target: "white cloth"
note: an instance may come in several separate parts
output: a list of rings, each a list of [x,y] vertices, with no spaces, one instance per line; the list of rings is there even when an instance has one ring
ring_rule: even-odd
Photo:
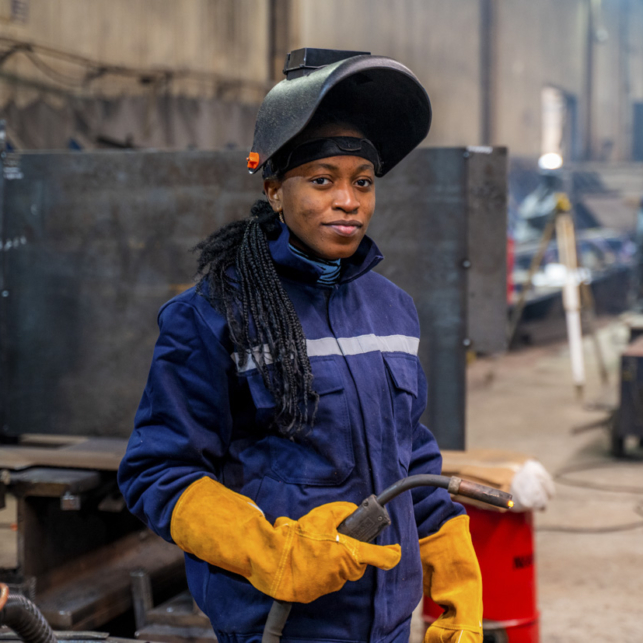
[[[549,501],[555,494],[555,485],[553,479],[540,462],[530,459],[525,462],[517,471],[512,481],[510,492],[513,497],[515,511],[523,511],[537,509],[541,510],[545,509]]]

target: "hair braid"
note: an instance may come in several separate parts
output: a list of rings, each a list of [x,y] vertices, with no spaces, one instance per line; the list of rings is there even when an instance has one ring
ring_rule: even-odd
[[[291,435],[297,433],[306,425],[313,426],[319,397],[312,387],[313,375],[306,348],[306,341],[298,315],[277,274],[268,246],[266,234],[276,234],[279,230],[277,215],[267,201],[259,200],[253,206],[249,218],[226,225],[193,248],[200,253],[198,259],[198,291],[208,299],[212,306],[226,317],[232,342],[240,358],[240,365],[244,366],[248,359],[253,359],[266,386],[276,400],[275,423],[282,434]]]

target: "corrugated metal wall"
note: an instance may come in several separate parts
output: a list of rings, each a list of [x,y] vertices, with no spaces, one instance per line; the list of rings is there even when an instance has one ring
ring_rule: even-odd
[[[28,4],[28,16],[25,22],[7,19],[0,21],[0,37],[35,43],[82,56],[99,63],[149,70],[166,70],[176,75],[163,90],[193,96],[211,96],[218,91],[216,79],[237,81],[234,100],[260,101],[267,85],[268,67],[266,55],[268,33],[266,28],[268,3],[264,0],[113,0],[31,0]],[[83,85],[70,82],[68,88],[78,94],[99,93],[110,96],[122,94],[149,93],[150,88],[135,77],[130,79],[120,75],[106,74]],[[18,52],[3,64],[1,71],[49,85],[54,78],[25,54]],[[54,67],[54,71],[74,80],[82,80],[85,71],[81,65],[40,55],[45,64]],[[34,94],[24,87],[2,83],[0,87],[0,102],[28,102]],[[3,50],[11,45],[3,42]]]
[[[296,0],[300,45],[367,50],[399,59],[410,67],[427,87],[435,108],[434,125],[426,144],[436,145],[481,144],[508,145],[513,156],[538,157],[541,150],[541,90],[548,85],[562,90],[575,104],[577,153],[589,152],[593,158],[605,160],[628,160],[631,154],[633,102],[643,100],[643,2],[636,0],[356,0],[349,2],[340,0]],[[485,37],[481,17],[485,4],[491,14],[490,99],[490,140],[483,141],[484,101],[481,39]],[[593,71],[588,70],[588,38],[592,39]],[[590,10],[594,14],[591,29],[588,22]],[[591,101],[588,109],[587,96],[591,85]]]
[[[496,70],[496,107],[493,123],[493,142],[511,143],[511,154],[519,156],[536,156],[540,154],[541,136],[541,90],[549,84],[575,96],[581,102],[584,83],[584,70],[586,30],[584,10],[585,0],[514,0],[496,4],[497,38],[495,60]]]
[[[596,21],[595,57],[596,61],[594,96],[595,113],[592,143],[593,157],[597,160],[626,160],[631,158],[633,137],[632,124],[634,102],[643,101],[643,2],[639,0],[603,0],[600,4],[601,9]]]
[[[432,145],[457,145],[478,144],[480,134],[479,31],[479,0],[352,0],[348,2],[341,0],[300,0],[300,42],[306,46],[364,50],[398,59],[409,67],[418,77],[428,90],[434,110],[434,124],[427,142]]]

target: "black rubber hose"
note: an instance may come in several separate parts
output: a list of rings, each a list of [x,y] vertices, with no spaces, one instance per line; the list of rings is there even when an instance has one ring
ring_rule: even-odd
[[[448,489],[451,481],[450,477],[432,474],[419,474],[402,479],[386,489],[377,498],[378,503],[383,506],[405,491],[422,486],[437,487]]]
[[[38,609],[31,601],[20,595],[9,595],[4,606],[0,611],[0,625],[5,625],[12,629],[24,643],[57,643],[57,640],[51,628]]]

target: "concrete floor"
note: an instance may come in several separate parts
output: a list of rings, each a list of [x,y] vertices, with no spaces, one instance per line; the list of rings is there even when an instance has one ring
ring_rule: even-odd
[[[552,475],[571,465],[593,462],[606,463],[604,468],[571,474],[573,480],[639,488],[637,493],[619,493],[584,489],[558,483],[556,496],[547,510],[536,515],[536,550],[542,643],[586,643],[590,641],[612,641],[622,643],[640,643],[643,639],[643,517],[633,511],[637,505],[643,508],[643,462],[613,462],[609,455],[609,435],[601,428],[574,433],[574,429],[606,417],[604,412],[589,410],[576,400],[571,380],[568,349],[563,341],[555,344],[518,351],[496,359],[479,360],[469,368],[468,427],[468,447],[501,448],[526,453],[539,459]],[[585,352],[588,381],[585,404],[608,399],[616,400],[620,354],[627,340],[627,331],[622,323],[612,320],[603,324],[598,336],[610,371],[610,388],[602,389],[591,344],[586,341]],[[613,533],[594,534],[545,531],[552,527],[591,528],[615,526],[638,523],[641,527]]]

